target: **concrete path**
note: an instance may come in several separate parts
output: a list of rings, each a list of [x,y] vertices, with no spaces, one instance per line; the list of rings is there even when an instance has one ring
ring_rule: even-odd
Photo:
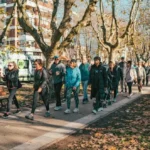
[[[91,123],[102,117],[104,117],[109,114],[123,106],[135,100],[141,96],[140,94],[135,94],[130,100],[122,95],[118,96],[117,102],[105,109],[103,110],[105,111],[100,112],[96,115],[91,114],[93,101],[91,101],[87,104],[85,105],[81,104],[82,100],[82,97],[80,97],[81,101],[80,102],[80,113],[76,114],[72,113],[73,114],[66,115],[63,113],[66,108],[66,104],[63,104],[63,110],[58,112],[53,112],[54,105],[55,104],[51,105],[51,111],[52,117],[48,119],[44,118],[43,116],[45,111],[44,107],[41,107],[37,109],[35,117],[35,121],[29,121],[24,118],[24,116],[31,111],[26,109],[21,114],[17,115],[18,116],[13,115],[7,120],[0,118],[0,150],[35,150],[43,148],[47,145],[49,145],[57,141],[62,139],[76,131],[76,130],[84,128],[87,124]],[[150,88],[144,88],[144,91],[148,93],[150,89]],[[71,109],[74,109],[74,101],[72,101],[72,104]]]

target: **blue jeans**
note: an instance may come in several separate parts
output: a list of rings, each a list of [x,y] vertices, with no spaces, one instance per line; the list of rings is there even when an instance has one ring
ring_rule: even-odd
[[[82,81],[83,92],[84,98],[84,99],[88,99],[87,89],[88,87],[88,80],[86,81]]]

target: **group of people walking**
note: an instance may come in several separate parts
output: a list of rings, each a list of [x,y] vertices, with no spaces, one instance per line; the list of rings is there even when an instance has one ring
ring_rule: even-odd
[[[75,107],[73,111],[75,113],[79,113],[79,96],[78,96],[80,89],[80,84],[82,85],[83,93],[83,98],[82,103],[85,104],[89,102],[88,95],[88,86],[91,85],[91,94],[90,98],[95,100],[93,103],[93,112],[95,115],[98,111],[102,111],[105,106],[106,102],[110,104],[117,101],[116,100],[118,93],[119,82],[121,85],[121,92],[128,92],[128,97],[132,97],[132,85],[137,83],[139,92],[142,92],[142,87],[144,82],[146,81],[146,85],[148,85],[149,78],[150,72],[150,68],[147,63],[143,67],[141,62],[138,62],[138,65],[136,66],[132,64],[132,60],[126,62],[123,56],[120,63],[110,61],[108,66],[104,66],[102,62],[100,57],[96,56],[94,59],[94,64],[88,63],[86,58],[84,57],[80,66],[77,65],[77,61],[74,59],[68,60],[66,65],[62,63],[58,56],[54,56],[54,62],[48,71],[44,66],[42,60],[39,59],[35,60],[35,67],[36,67],[34,75],[34,83],[33,90],[34,90],[32,106],[31,113],[25,116],[26,119],[34,120],[34,115],[36,108],[40,95],[46,108],[45,117],[50,117],[49,100],[50,102],[50,93],[53,87],[55,92],[56,102],[56,106],[54,109],[55,111],[59,111],[62,109],[61,98],[61,91],[64,84],[64,96],[66,100],[67,104],[67,108],[63,113],[67,114],[71,113],[71,97],[72,92],[75,100]],[[8,67],[5,72],[5,75],[1,74],[1,76],[6,83],[10,94],[9,95],[7,103],[7,109],[2,118],[7,118],[10,114],[10,109],[13,101],[17,108],[16,114],[21,112],[16,96],[17,89],[21,88],[21,84],[19,80],[19,70],[15,62],[9,62]],[[52,75],[52,80],[50,79]]]

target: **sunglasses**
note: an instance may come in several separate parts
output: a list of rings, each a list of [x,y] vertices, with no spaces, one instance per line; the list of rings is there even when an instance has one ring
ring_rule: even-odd
[[[8,65],[8,67],[12,67],[14,65]]]

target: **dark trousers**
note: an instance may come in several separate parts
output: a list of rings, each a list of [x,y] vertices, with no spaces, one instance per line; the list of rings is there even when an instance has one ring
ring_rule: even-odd
[[[129,94],[133,93],[132,92],[132,88],[133,82],[129,82],[127,83]]]
[[[149,80],[149,76],[146,76],[146,86],[148,86]]]
[[[66,96],[67,104],[67,108],[70,109],[71,99],[71,95],[73,91],[75,101],[75,105],[77,109],[78,108],[79,102],[78,93],[79,95],[79,87],[76,88],[76,90],[73,90],[72,86],[71,88],[67,88],[66,91]]]
[[[138,79],[138,88],[139,92],[141,92],[143,85],[143,80],[142,79]]]
[[[7,101],[7,112],[9,112],[12,104],[12,100],[14,103],[18,110],[19,108],[19,104],[15,95],[17,91],[17,88],[13,88],[15,89],[8,89],[9,93],[10,93]]]
[[[103,101],[105,97],[105,92],[103,91],[104,92],[100,91],[98,93],[97,91],[96,99],[96,103],[95,101],[93,105],[95,110],[97,110],[102,107],[103,107]]]
[[[40,95],[43,101],[47,111],[49,111],[49,100],[48,96],[49,96],[45,87],[40,94],[38,91],[34,91],[33,100],[32,107],[32,111],[30,112],[34,114],[37,104],[37,101],[39,101]]]
[[[55,95],[56,99],[56,106],[61,106],[61,95],[60,97],[61,93],[62,85],[63,85],[61,81],[60,83],[54,84]]]

